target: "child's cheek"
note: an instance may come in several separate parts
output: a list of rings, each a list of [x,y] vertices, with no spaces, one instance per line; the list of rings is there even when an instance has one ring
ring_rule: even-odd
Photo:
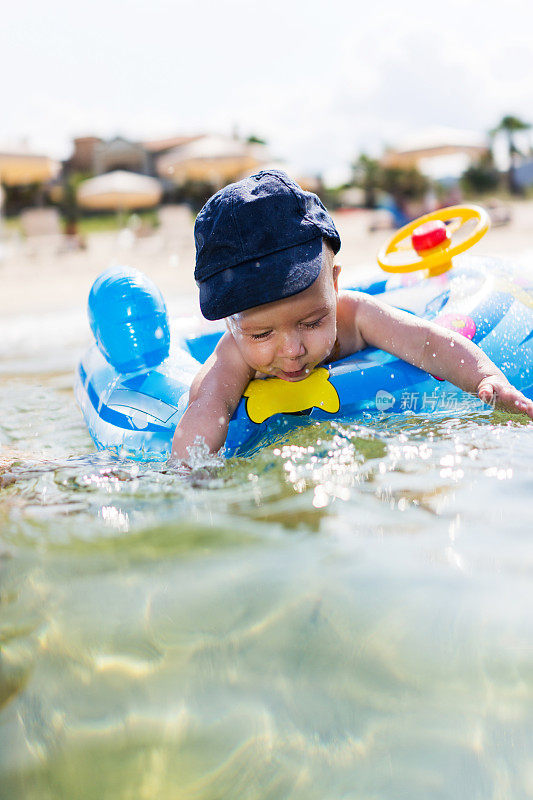
[[[319,335],[315,337],[313,344],[313,349],[315,353],[328,355],[330,353],[334,346],[336,338],[335,328],[331,327],[327,330],[322,330]]]
[[[271,344],[264,342],[256,342],[251,344],[248,349],[249,365],[257,369],[267,366],[271,363]]]

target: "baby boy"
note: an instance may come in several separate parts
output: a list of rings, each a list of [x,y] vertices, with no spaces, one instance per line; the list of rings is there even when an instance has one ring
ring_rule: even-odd
[[[274,376],[290,382],[304,380],[313,368],[372,346],[387,351],[424,370],[506,410],[525,413],[533,420],[533,403],[510,384],[500,370],[476,345],[461,335],[357,292],[338,292],[339,267],[334,262],[341,245],[339,235],[331,218],[316,194],[305,192],[282,171],[268,170],[228,186],[209,199],[196,219],[195,234],[197,256],[195,275],[200,291],[200,304],[203,315],[210,320],[225,319],[227,330],[193,381],[188,406],[177,427],[172,444],[172,458],[186,463],[197,436],[202,436],[213,453],[224,445],[230,420],[247,385],[253,378]]]

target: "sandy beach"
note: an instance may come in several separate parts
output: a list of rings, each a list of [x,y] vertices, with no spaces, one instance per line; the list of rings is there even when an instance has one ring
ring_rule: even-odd
[[[142,270],[156,282],[170,303],[184,297],[195,297],[196,289],[193,276],[194,264],[193,217],[182,209],[175,228],[169,232],[159,230],[140,239],[127,229],[119,233],[99,233],[88,236],[85,250],[70,250],[56,237],[40,237],[33,241],[4,236],[0,256],[0,313],[5,322],[10,315],[81,309],[85,307],[90,286],[99,273],[113,265],[126,264]],[[375,254],[393,232],[386,230],[368,231],[373,212],[362,210],[337,212],[334,216],[343,243],[339,258],[343,271],[344,282],[350,282],[361,270],[376,267]],[[533,201],[522,201],[509,204],[511,220],[507,225],[492,228],[472,252],[477,255],[490,255],[526,259],[533,254]]]

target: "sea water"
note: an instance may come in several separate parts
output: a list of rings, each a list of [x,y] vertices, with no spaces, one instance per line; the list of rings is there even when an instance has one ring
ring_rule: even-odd
[[[500,800],[533,796],[533,670],[532,425],[491,410],[432,416],[386,414],[314,425],[279,435],[251,458],[199,464],[187,479],[164,465],[122,462],[95,451],[72,397],[72,374],[87,335],[86,323],[74,312],[29,319],[13,318],[0,324],[0,439],[3,468],[0,478],[0,798],[8,800],[203,800],[238,799],[379,800]]]

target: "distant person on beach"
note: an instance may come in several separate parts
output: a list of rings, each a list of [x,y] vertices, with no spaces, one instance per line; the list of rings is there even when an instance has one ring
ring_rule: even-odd
[[[230,420],[248,383],[256,377],[276,377],[291,383],[305,379],[314,368],[372,346],[388,352],[507,411],[523,413],[533,419],[533,402],[512,386],[495,364],[474,344],[460,334],[390,306],[360,292],[338,292],[339,267],[334,260],[340,248],[340,238],[331,217],[315,194],[305,192],[282,171],[268,170],[223,188],[207,201],[195,223],[196,261],[195,277],[200,289],[200,304],[203,315],[210,320],[225,319],[227,331],[192,383],[188,406],[175,431],[171,457],[186,463],[199,435],[214,453],[224,445]]]

